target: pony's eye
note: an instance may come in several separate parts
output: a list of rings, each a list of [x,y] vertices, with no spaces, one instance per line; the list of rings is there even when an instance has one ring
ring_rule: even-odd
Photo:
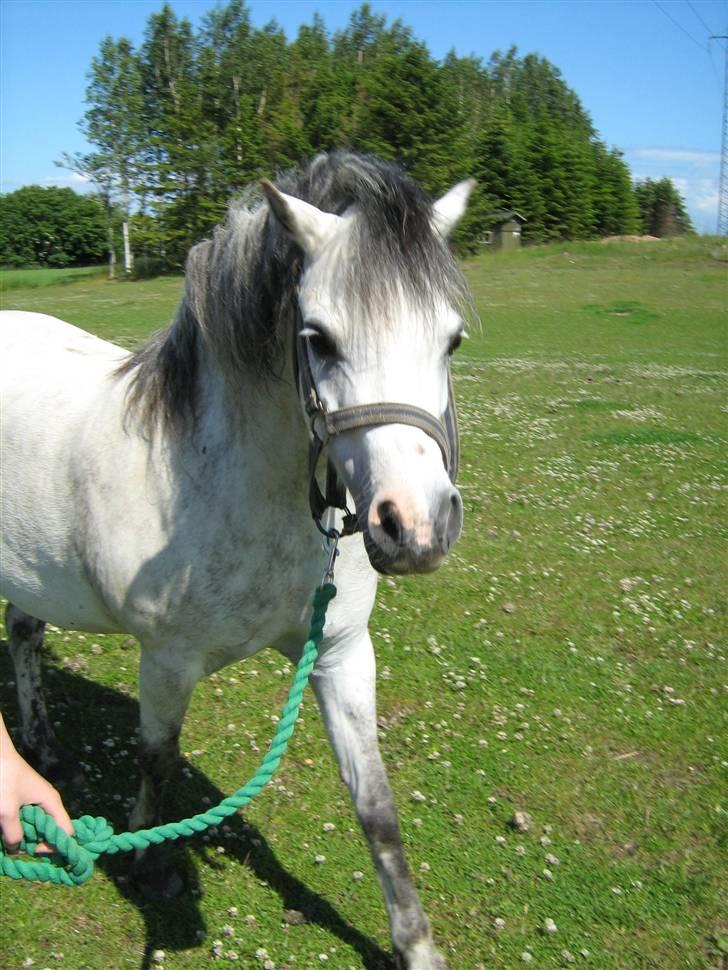
[[[307,327],[304,335],[308,341],[311,348],[318,358],[329,359],[337,357],[337,348],[333,339],[327,334],[320,330],[309,327]]]
[[[448,350],[448,356],[452,356],[454,353],[460,346],[462,342],[462,334],[458,333],[451,341]]]

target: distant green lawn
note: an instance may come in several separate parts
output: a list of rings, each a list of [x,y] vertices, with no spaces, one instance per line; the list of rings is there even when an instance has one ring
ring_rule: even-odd
[[[170,276],[137,282],[108,280],[101,273],[90,273],[79,282],[61,287],[40,285],[34,288],[14,289],[0,293],[0,309],[20,309],[51,314],[92,332],[104,338],[128,347],[137,345],[153,331],[167,325],[171,320],[182,292],[183,280],[181,276]],[[54,271],[19,271],[30,274],[38,273],[41,280],[45,273]]]
[[[454,970],[468,970],[533,966],[671,970],[724,968],[728,959],[728,673],[726,665],[728,377],[728,249],[719,240],[557,245],[500,256],[489,253],[465,264],[481,321],[454,360],[463,449],[464,535],[436,575],[382,581],[372,629],[378,657],[381,746],[401,811],[403,837],[427,913]],[[166,970],[207,966],[216,939],[235,967],[263,966],[262,948],[278,968],[389,968],[387,920],[367,852],[310,696],[279,777],[241,819],[179,849],[193,890],[174,902],[153,905],[130,894],[122,856],[105,863],[91,882],[77,891],[11,883],[2,884],[3,967],[109,968],[149,966],[153,950],[163,950]],[[86,783],[62,792],[73,813],[105,814],[121,830],[136,789],[135,749],[137,646],[127,638],[51,632],[48,676],[57,731],[85,765]],[[271,734],[292,670],[275,655],[266,653],[217,674],[198,687],[183,734],[184,769],[174,786],[171,811],[178,818],[236,788],[251,774]],[[129,346],[172,318],[181,279],[112,284],[100,279],[5,294],[2,305],[49,312]],[[0,705],[13,722],[12,666],[4,653],[0,657]],[[533,830],[519,835],[506,824],[516,808],[533,816]],[[305,912],[307,923],[290,926],[281,917],[287,908]]]
[[[66,268],[22,269],[10,269],[0,268],[0,293],[18,289],[26,290],[75,282],[87,277],[98,277],[106,274],[106,267],[97,266],[95,267]]]

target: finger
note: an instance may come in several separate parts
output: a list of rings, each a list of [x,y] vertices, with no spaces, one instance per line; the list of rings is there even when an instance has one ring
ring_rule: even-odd
[[[4,816],[0,818],[0,831],[5,848],[8,853],[16,853],[24,835],[18,815],[12,816]]]
[[[59,827],[68,835],[73,835],[74,830],[72,822],[64,806],[60,795],[55,788],[51,788],[50,792],[43,800],[38,803],[54,820]]]

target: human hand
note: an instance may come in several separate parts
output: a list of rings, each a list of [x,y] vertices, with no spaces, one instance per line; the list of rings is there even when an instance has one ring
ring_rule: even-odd
[[[73,834],[73,827],[70,818],[63,805],[60,795],[52,785],[32,768],[16,750],[0,714],[0,833],[7,852],[15,852],[23,838],[23,833],[18,812],[24,804],[36,804],[43,808],[68,835]],[[50,851],[46,845],[38,845],[36,851]]]

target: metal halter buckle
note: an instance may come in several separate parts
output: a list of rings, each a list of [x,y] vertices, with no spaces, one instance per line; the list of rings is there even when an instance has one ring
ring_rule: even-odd
[[[325,535],[323,546],[324,550],[328,555],[327,565],[322,577],[321,586],[334,583],[334,571],[335,561],[339,554],[338,545],[340,534],[338,530],[334,529],[330,529]]]

